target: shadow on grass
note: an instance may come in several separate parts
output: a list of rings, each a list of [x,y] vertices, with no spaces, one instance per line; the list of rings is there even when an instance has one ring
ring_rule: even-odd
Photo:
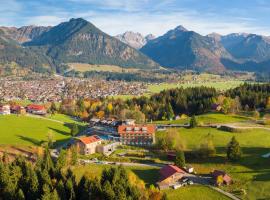
[[[16,136],[20,138],[20,139],[31,143],[31,144],[39,146],[43,141],[37,140],[37,139],[24,136],[20,135],[18,135]]]
[[[150,186],[151,184],[155,184],[159,179],[159,169],[132,169],[133,172],[141,179],[145,182],[146,186]]]
[[[64,123],[64,126],[68,128],[70,130],[66,132],[66,131],[61,130],[50,127],[48,127],[49,129],[55,132],[66,136],[70,136],[70,132],[72,127],[73,127],[74,123]],[[88,126],[78,125],[79,131],[79,133],[83,132],[87,127]]]

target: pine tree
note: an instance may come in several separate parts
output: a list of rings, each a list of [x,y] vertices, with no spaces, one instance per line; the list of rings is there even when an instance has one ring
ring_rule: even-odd
[[[54,101],[51,105],[50,110],[53,115],[57,113],[58,110],[56,105]]]
[[[78,161],[78,154],[76,146],[72,146],[74,147],[71,147],[71,165],[76,165]]]
[[[47,146],[46,145],[43,157],[43,160],[42,167],[49,172],[54,169],[54,165],[51,157],[49,147]]]
[[[190,128],[194,128],[198,126],[197,121],[195,115],[193,115],[190,120]]]
[[[109,181],[105,181],[105,182],[103,186],[103,191],[104,199],[109,200],[114,200],[115,198],[115,194],[113,190]]]
[[[79,133],[79,129],[77,124],[74,123],[72,126],[71,131],[71,136],[74,137]]]
[[[228,143],[227,152],[227,158],[232,161],[236,161],[240,159],[242,155],[241,149],[239,143],[234,136],[233,136],[229,144]]]
[[[56,188],[57,191],[59,195],[59,198],[62,200],[66,200],[67,198],[66,194],[65,187],[62,180],[60,180],[57,185]]]
[[[185,167],[185,156],[183,151],[178,151],[176,155],[175,164],[179,167],[183,167],[181,168]]]
[[[71,200],[75,200],[76,199],[75,190],[74,192],[74,187],[73,183],[72,178],[68,178],[68,180],[67,180],[65,185],[66,191],[66,193],[67,199]]]
[[[25,197],[23,192],[22,189],[19,189],[19,190],[16,196],[16,200],[25,200]]]
[[[58,157],[56,164],[56,170],[59,172],[66,164],[66,153],[62,148],[61,150]]]

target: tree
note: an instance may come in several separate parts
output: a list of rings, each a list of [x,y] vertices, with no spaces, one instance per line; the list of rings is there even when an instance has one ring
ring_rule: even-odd
[[[76,146],[72,146],[71,149],[71,165],[76,165],[78,160],[78,154]]]
[[[195,115],[193,115],[190,120],[190,128],[194,128],[198,126],[197,121]]]
[[[231,161],[236,161],[240,159],[242,155],[241,149],[239,143],[234,136],[233,136],[229,144],[228,143],[227,152],[227,158]]]
[[[54,137],[54,135],[52,131],[50,130],[49,130],[47,135],[48,141],[48,147],[51,148],[53,147],[53,143],[55,142]]]
[[[72,126],[71,131],[71,136],[74,137],[79,133],[79,129],[77,124],[75,122]]]
[[[54,101],[51,105],[50,110],[53,115],[56,113],[57,113],[58,110],[56,105]]]
[[[166,103],[165,112],[165,118],[168,120],[172,120],[174,117],[174,113],[172,107],[170,103],[168,103],[167,105]]]
[[[178,151],[176,154],[175,164],[179,167],[183,167],[181,168],[185,167],[185,156],[183,151]]]
[[[60,171],[66,164],[66,153],[62,148],[59,154],[59,156],[56,163],[56,169],[59,173]]]

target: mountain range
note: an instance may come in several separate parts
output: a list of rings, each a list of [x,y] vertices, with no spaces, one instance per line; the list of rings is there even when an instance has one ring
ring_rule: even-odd
[[[269,37],[252,34],[242,33],[235,33],[223,36],[215,33],[203,36],[193,31],[189,31],[181,26],[179,26],[174,29],[159,37],[150,41],[144,46],[141,49],[142,52],[164,67],[168,67],[182,69],[191,69],[200,71],[217,72],[223,72],[227,70],[255,71],[266,70],[270,70],[268,63],[270,63],[270,39]]]
[[[153,34],[149,34],[145,36],[141,35],[143,34],[132,32],[133,31],[128,31],[120,35],[114,36],[121,41],[137,49],[139,49],[143,47],[145,45],[150,41],[156,38],[155,37]]]
[[[204,36],[193,31],[188,30],[182,26],[179,26],[174,29],[170,30],[162,36],[156,37],[151,34],[144,36],[142,34],[129,31],[113,37],[103,32],[91,23],[81,18],[70,20],[53,27],[35,26],[25,26],[20,28],[12,27],[0,27],[0,69],[9,66],[21,67],[39,72],[44,72],[48,71],[61,73],[68,63],[84,63],[100,65],[104,64],[109,65],[117,65],[125,68],[156,69],[163,67],[178,69],[189,69],[199,71],[205,71],[217,73],[222,73],[227,70],[256,71],[269,71],[270,57],[270,37],[253,34],[243,33],[234,33],[227,35],[222,35],[214,33]]]
[[[23,27],[18,29],[12,28],[1,27],[0,32],[1,37],[0,56],[0,67],[14,62],[19,66],[33,69],[35,71],[48,71],[61,72],[62,66],[68,63],[84,63],[101,65],[104,64],[115,65],[128,68],[130,67],[144,69],[156,69],[161,66],[136,49],[107,34],[103,32],[89,22],[81,18],[78,18],[65,22],[53,27]]]

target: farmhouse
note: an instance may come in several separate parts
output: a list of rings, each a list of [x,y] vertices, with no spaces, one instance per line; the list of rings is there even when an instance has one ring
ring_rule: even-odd
[[[160,181],[156,184],[158,185],[160,189],[165,189],[174,184],[178,182],[184,176],[186,172],[178,167],[174,165],[166,165],[165,167],[161,168],[159,172],[160,172]]]
[[[0,107],[0,115],[9,115],[10,113],[10,106],[8,105],[3,105],[1,106]]]
[[[154,125],[138,125],[134,124],[132,125],[122,125],[118,126],[118,133],[120,137],[120,141],[122,144],[131,145],[145,146],[149,146],[155,143],[155,129],[156,129]]]
[[[86,137],[80,137],[76,140],[75,144],[80,154],[86,155],[93,154],[97,152],[97,146],[100,145],[102,140],[96,135],[92,136]]]
[[[226,172],[219,170],[215,170],[212,172],[211,173],[212,178],[213,176],[214,182],[217,185],[225,184],[226,185],[230,185],[232,183],[232,179]]]
[[[45,115],[46,113],[46,108],[44,106],[35,104],[31,104],[27,106],[26,109],[27,112],[30,113],[37,115]]]
[[[12,105],[10,109],[11,111],[11,113],[23,115],[26,114],[26,111],[24,107],[19,105]]]

